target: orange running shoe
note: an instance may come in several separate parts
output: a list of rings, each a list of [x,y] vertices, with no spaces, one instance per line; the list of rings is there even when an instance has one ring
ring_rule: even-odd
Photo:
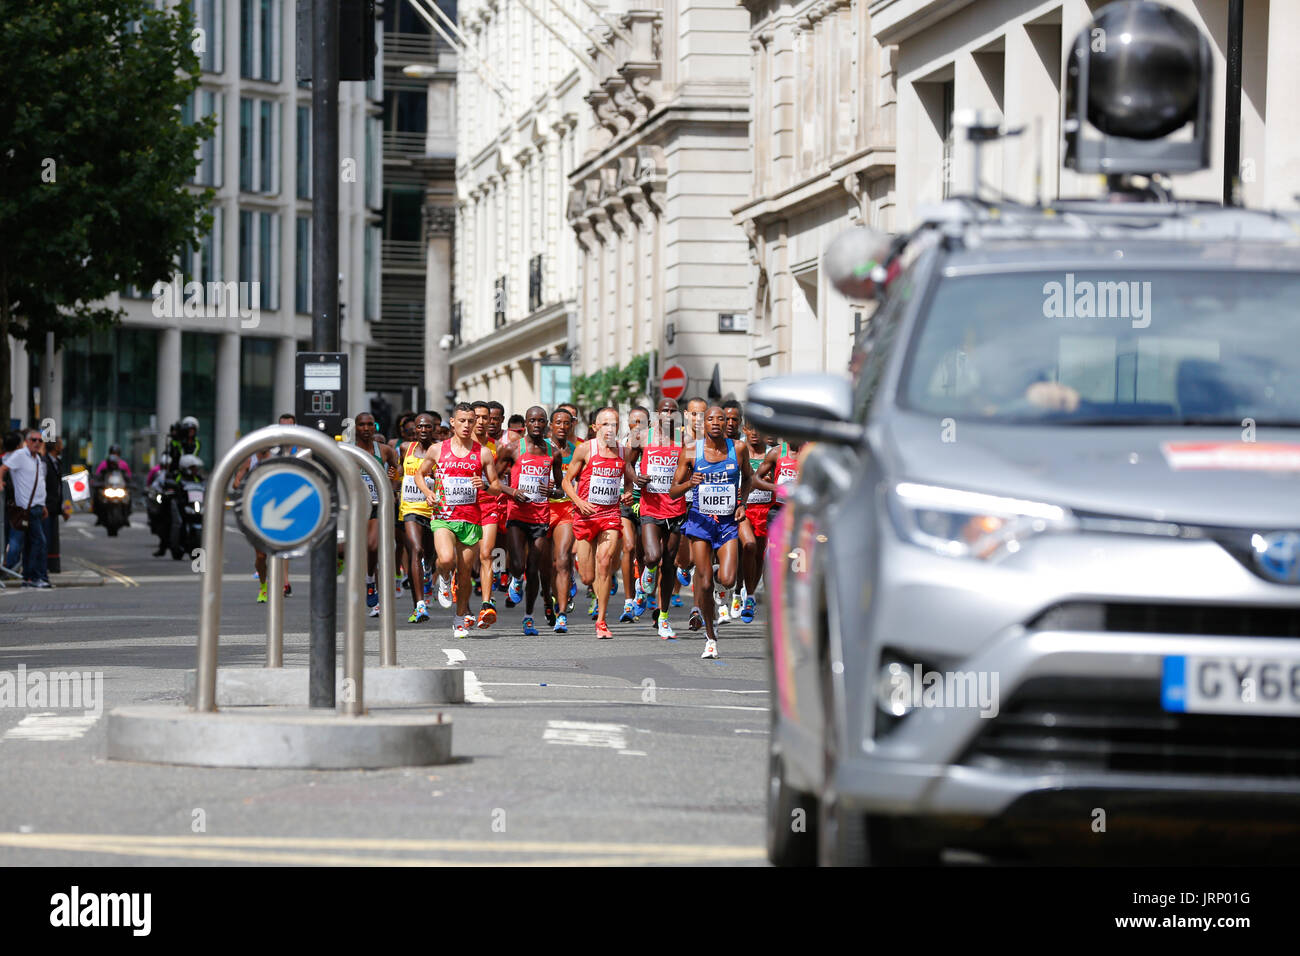
[[[606,621],[597,621],[595,628],[597,639],[612,639],[613,636],[608,627]]]
[[[489,601],[483,604],[479,613],[477,624],[478,629],[485,629],[490,628],[495,621],[497,616],[496,610],[493,602]]]

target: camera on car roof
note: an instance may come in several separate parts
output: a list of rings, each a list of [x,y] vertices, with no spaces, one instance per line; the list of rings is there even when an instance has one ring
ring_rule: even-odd
[[[1065,116],[1066,166],[1079,172],[1113,175],[1192,172],[1210,167],[1210,119],[1213,73],[1210,42],[1190,19],[1175,9],[1145,0],[1121,0],[1099,9],[1090,25],[1076,36],[1067,66]]]

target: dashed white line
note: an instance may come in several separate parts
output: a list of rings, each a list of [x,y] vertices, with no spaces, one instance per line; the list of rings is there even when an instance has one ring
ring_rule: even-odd
[[[465,701],[473,703],[489,703],[494,702],[492,698],[484,693],[482,689],[483,685],[479,681],[473,671],[468,669],[464,671],[465,691]],[[447,663],[451,665],[463,662],[467,659],[464,652],[457,648],[445,648],[441,650],[447,658]]]
[[[63,741],[79,739],[98,721],[98,715],[62,715],[51,712],[33,713],[22,719],[19,723],[4,734],[4,740]]]
[[[598,747],[613,749],[621,752],[627,749],[625,735],[627,725],[556,720],[548,720],[543,739],[546,743],[573,746]]]

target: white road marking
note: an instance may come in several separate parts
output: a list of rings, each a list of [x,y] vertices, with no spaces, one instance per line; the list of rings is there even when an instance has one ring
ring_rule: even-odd
[[[83,527],[76,527],[75,529],[78,533],[84,537],[89,539],[93,538],[92,532]]]
[[[742,690],[727,688],[697,688],[656,687],[656,691],[681,691],[740,694],[766,695],[770,692],[766,689],[758,690]],[[572,689],[611,689],[615,690],[634,689],[640,689],[631,685],[582,685],[545,682],[545,686]],[[521,687],[540,687],[542,682],[485,682],[483,686],[504,687],[516,686]]]
[[[492,698],[485,694],[482,689],[483,685],[479,681],[473,671],[467,669],[464,673],[465,691],[465,701],[473,703],[487,703],[494,702]],[[457,648],[445,648],[441,651],[446,655],[448,666],[463,662],[467,659],[464,652]]]
[[[757,734],[764,735],[768,733],[768,730],[758,729],[748,729],[736,728],[733,733],[740,734]]]
[[[98,715],[62,715],[51,712],[32,713],[4,734],[4,740],[63,741],[79,739],[99,720]]]
[[[733,705],[669,703],[665,702],[647,703],[640,700],[584,699],[558,699],[537,698],[533,699],[501,700],[492,701],[497,704],[514,704],[547,706],[559,704],[583,704],[618,705],[632,707],[709,709],[718,710],[734,710],[752,712],[768,712],[770,708],[764,707]],[[469,685],[467,680],[467,695]]]
[[[625,735],[626,725],[555,720],[548,720],[543,739],[545,743],[575,746],[600,747],[623,751],[627,749]]]
[[[647,753],[643,751],[621,750],[618,755],[639,756],[647,756]]]

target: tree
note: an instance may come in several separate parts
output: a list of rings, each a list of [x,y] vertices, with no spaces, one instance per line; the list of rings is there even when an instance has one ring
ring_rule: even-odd
[[[190,4],[159,11],[152,0],[0,0],[0,173],[0,409],[9,409],[11,391],[9,335],[40,346],[49,331],[63,340],[118,323],[124,311],[107,307],[101,300],[129,284],[146,289],[169,276],[180,256],[212,226],[207,208],[214,193],[185,188],[196,170],[198,145],[216,129],[212,118],[186,125],[179,109],[198,86],[199,67]]]

